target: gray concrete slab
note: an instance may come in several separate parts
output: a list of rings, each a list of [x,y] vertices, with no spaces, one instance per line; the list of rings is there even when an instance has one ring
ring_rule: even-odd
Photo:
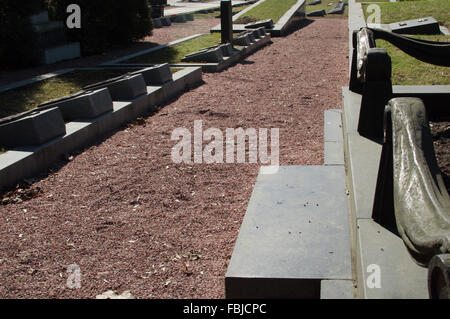
[[[354,284],[352,280],[321,280],[321,292],[320,299],[355,299],[355,289]]]
[[[363,298],[368,299],[428,299],[427,273],[427,269],[414,263],[408,252],[401,238],[393,234],[370,219],[358,219],[358,242],[359,254],[361,257],[361,266],[359,270],[363,279]],[[380,288],[374,288],[370,288],[367,282],[375,283],[370,276],[376,273],[375,267],[379,269]],[[369,267],[371,264],[376,266]]]
[[[329,165],[343,165],[345,164],[344,155],[344,149],[343,142],[329,142],[325,141],[324,144],[324,165],[328,166]]]
[[[345,191],[345,172],[343,166],[282,166],[276,174],[267,175],[259,173],[226,275],[226,298],[262,298],[267,297],[290,298],[320,298],[320,280],[329,279],[352,279],[349,225],[347,202]],[[285,295],[288,291],[292,295]]]
[[[324,113],[324,142],[343,142],[343,132],[342,125],[341,112],[334,110],[326,110]]]
[[[358,128],[359,116],[361,101],[361,95],[355,93],[350,91],[348,87],[342,87],[343,99],[343,119],[344,133],[352,133],[350,132],[356,133]]]
[[[350,133],[347,135],[348,139],[348,153],[346,161],[349,166],[350,174],[350,191],[357,218],[371,218],[379,165],[381,155],[382,145],[365,138],[356,133]]]
[[[141,73],[144,78],[146,85],[161,85],[167,82],[172,80],[172,75],[169,64],[168,63],[164,63],[164,64],[157,65],[153,67],[146,68],[142,70],[136,71],[136,75],[137,74]]]

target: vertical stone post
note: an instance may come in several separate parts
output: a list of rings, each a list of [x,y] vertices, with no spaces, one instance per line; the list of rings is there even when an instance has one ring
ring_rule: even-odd
[[[232,8],[231,1],[229,0],[222,0],[220,10],[221,8],[221,43],[232,43],[233,34],[232,13]]]

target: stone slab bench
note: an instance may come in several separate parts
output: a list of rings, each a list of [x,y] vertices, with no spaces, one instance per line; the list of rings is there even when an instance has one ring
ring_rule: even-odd
[[[345,185],[345,171],[343,166],[281,166],[276,174],[259,174],[245,215],[225,278],[226,298],[321,298],[321,282],[325,280],[352,280],[349,221]]]

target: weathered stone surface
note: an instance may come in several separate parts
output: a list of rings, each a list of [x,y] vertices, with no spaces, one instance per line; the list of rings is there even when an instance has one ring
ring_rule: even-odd
[[[231,43],[226,43],[228,44],[224,44],[220,45],[220,47],[222,51],[222,55],[225,56],[231,56],[233,53],[233,47]]]
[[[41,111],[37,110],[35,114],[30,115],[24,118],[0,125],[0,146],[10,147],[27,146],[35,146],[43,144],[57,137],[66,133],[65,124],[61,113],[58,108],[52,108],[50,109]]]
[[[396,98],[389,101],[389,113],[392,120],[392,148],[393,158],[394,198],[395,214],[398,230],[409,250],[418,263],[426,265],[433,255],[450,253],[450,198],[448,194],[436,159],[425,108],[421,100],[416,98]]]
[[[321,0],[314,0],[316,1],[309,2],[308,5],[317,5],[322,3]]]
[[[246,35],[239,35],[238,37],[234,37],[233,40],[233,45],[244,46],[249,46],[251,43],[250,36],[249,38],[248,34],[244,34]]]
[[[68,121],[76,119],[90,118],[94,118],[106,112],[113,110],[113,104],[111,96],[108,89],[105,88],[91,92],[63,101],[55,103],[55,106],[59,108],[65,121]]]

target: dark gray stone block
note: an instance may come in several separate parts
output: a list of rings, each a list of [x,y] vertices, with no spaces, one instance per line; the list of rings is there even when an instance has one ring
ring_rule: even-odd
[[[161,28],[163,25],[161,19],[162,18],[154,18],[153,20],[153,24],[154,28]]]
[[[256,29],[259,31],[260,35],[260,37],[263,37],[267,35],[265,28],[266,27],[261,27]]]
[[[316,1],[309,2],[308,5],[317,5],[322,3],[322,1],[320,0],[314,0]]]
[[[179,23],[186,23],[187,21],[186,15],[184,14],[180,14],[182,15],[177,15],[172,17],[172,22]]]
[[[248,34],[244,34],[246,35],[240,35],[237,37],[233,38],[233,45],[244,46],[249,46],[251,43],[250,36],[249,38]]]
[[[15,121],[0,125],[0,146],[8,147],[29,146],[35,146],[43,144],[57,137],[65,134],[66,132],[65,124],[61,113],[58,108],[51,108],[51,109],[40,111],[36,109],[36,113],[21,119]]]
[[[261,27],[265,27],[267,29],[272,29],[274,25],[272,19],[267,19],[269,20],[256,21],[258,22],[246,24],[245,27],[247,29],[256,29]]]
[[[343,166],[281,166],[276,174],[259,174],[244,218],[226,275],[226,298],[320,298],[320,281],[333,279],[352,280],[350,245],[350,236],[347,201],[345,193],[345,170]]]
[[[223,57],[222,50],[220,47],[214,47],[216,48],[211,48],[193,53],[186,56],[182,58],[181,62],[186,62],[190,61],[195,62],[218,63],[223,61]]]
[[[222,55],[225,56],[231,56],[233,53],[233,47],[231,43],[226,43],[228,44],[224,44],[220,45],[220,47],[222,51]]]
[[[425,18],[415,19],[411,20],[398,22],[389,24],[390,29],[393,33],[404,34],[440,34],[439,23],[432,17],[427,17]]]
[[[165,17],[161,18],[162,25],[165,26],[169,26],[171,25],[171,21],[169,17]]]
[[[113,104],[111,96],[108,89],[104,88],[99,90],[98,90],[81,95],[61,102],[58,102],[54,105],[59,108],[65,121],[68,121],[76,119],[90,118],[94,118],[106,112],[113,110]]]
[[[170,67],[168,63],[163,64],[147,68],[137,71],[132,74],[142,74],[143,77],[145,81],[146,85],[160,85],[167,82],[172,80],[172,74],[170,70]]]
[[[108,84],[107,86],[110,92],[113,101],[129,101],[139,96],[147,93],[145,80],[141,74],[138,75],[128,76],[115,82]]]
[[[250,40],[250,42],[254,43],[255,42],[256,42],[255,36],[254,36],[253,32],[250,32],[249,31],[248,36]]]
[[[320,16],[324,16],[326,15],[326,11],[324,10],[315,10],[317,11],[313,11],[307,14],[307,16],[315,17],[319,16],[322,17]]]
[[[185,14],[186,20],[189,21],[194,21],[194,17],[193,14],[187,13],[189,14]]]
[[[336,4],[335,4],[332,9],[327,13],[329,14],[343,14],[345,10],[346,3],[340,2]]]

